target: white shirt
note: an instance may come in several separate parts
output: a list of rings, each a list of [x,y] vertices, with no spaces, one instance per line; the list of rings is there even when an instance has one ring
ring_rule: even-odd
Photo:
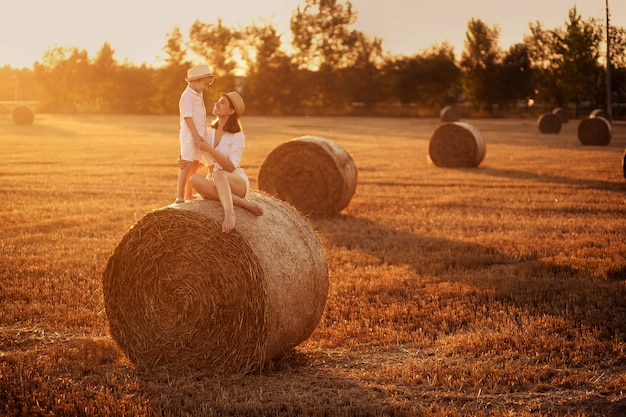
[[[231,161],[235,168],[239,168],[239,165],[242,158],[245,145],[245,136],[243,132],[231,133],[225,132],[222,137],[216,149],[214,146],[216,129],[212,128],[209,128],[206,140],[211,147]],[[203,155],[206,162],[210,165],[214,165],[214,170],[224,169],[205,152]]]
[[[180,133],[185,134],[190,133],[187,124],[184,119],[188,117],[191,117],[198,132],[203,138],[206,134],[207,130],[206,123],[207,120],[205,107],[202,93],[196,91],[188,85],[181,95],[179,102],[180,126]]]

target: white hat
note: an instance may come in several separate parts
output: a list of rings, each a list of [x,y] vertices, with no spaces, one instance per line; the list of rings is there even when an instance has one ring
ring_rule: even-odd
[[[244,102],[242,98],[237,92],[234,91],[226,93],[227,92],[222,92],[221,91],[220,96],[225,97],[227,97],[230,101],[234,109],[238,116],[241,116],[245,110],[245,106]]]
[[[214,77],[208,65],[204,64],[194,66],[187,71],[187,77],[184,79],[188,82],[198,79],[209,77]]]

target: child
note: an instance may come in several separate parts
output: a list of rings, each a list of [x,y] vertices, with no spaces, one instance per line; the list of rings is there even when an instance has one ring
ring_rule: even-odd
[[[188,85],[181,95],[179,102],[180,126],[179,138],[180,142],[180,159],[191,163],[179,165],[181,167],[178,175],[177,192],[175,204],[181,204],[187,199],[192,199],[193,191],[188,178],[197,171],[201,152],[197,147],[195,143],[203,140],[207,131],[207,116],[202,93],[214,82],[214,76],[207,64],[201,64],[188,69],[186,80]]]

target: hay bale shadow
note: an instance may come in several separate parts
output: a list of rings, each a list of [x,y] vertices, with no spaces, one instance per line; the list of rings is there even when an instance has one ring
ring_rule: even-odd
[[[567,266],[556,264],[532,257],[514,258],[504,254],[491,247],[448,239],[435,238],[395,230],[365,219],[343,216],[331,218],[312,218],[313,223],[322,237],[326,239],[333,245],[368,253],[380,260],[381,264],[408,265],[418,274],[439,276],[441,281],[452,281],[470,285],[480,290],[474,296],[473,303],[488,305],[495,301],[521,308],[533,315],[551,315],[568,319],[598,329],[603,338],[610,339],[619,335],[626,340],[626,288],[618,282],[610,282],[589,277]],[[405,297],[390,288],[390,297]],[[464,206],[465,210],[481,210],[482,207],[468,207]],[[596,306],[604,302],[600,309]]]

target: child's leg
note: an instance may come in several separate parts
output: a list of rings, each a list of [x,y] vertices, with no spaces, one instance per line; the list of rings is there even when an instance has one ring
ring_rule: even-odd
[[[192,163],[186,165],[179,170],[177,185],[177,194],[175,204],[179,204],[184,202],[185,193],[186,185],[188,182],[189,172],[191,169]]]
[[[189,200],[193,198],[193,194],[194,190],[192,186],[189,181],[189,179],[192,175],[196,173],[199,165],[199,161],[195,159],[190,165],[185,181],[185,185],[184,198],[185,200]]]

